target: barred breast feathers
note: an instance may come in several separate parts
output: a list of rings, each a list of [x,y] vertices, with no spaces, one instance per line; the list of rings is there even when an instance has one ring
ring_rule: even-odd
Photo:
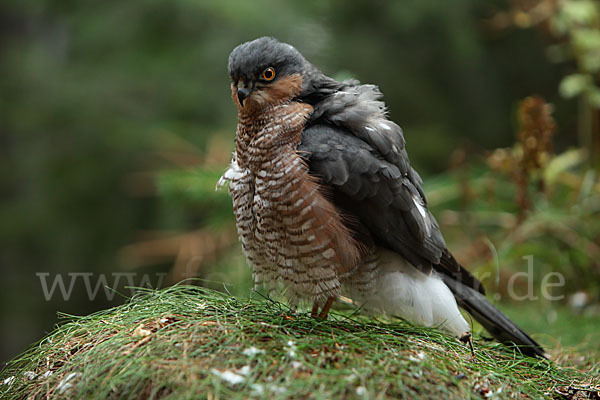
[[[335,252],[335,256],[337,263],[341,268],[337,273],[344,274],[356,269],[359,265],[366,250],[362,245],[353,238],[349,230],[343,222],[342,216],[333,203],[327,200],[315,178],[308,174],[308,169],[303,160],[300,160],[304,167],[301,191],[308,194],[312,198],[309,206],[305,209],[315,221],[315,227],[323,227],[323,229],[314,229],[315,241],[318,243],[326,243],[332,241],[331,247]],[[298,154],[294,152],[294,156],[300,158]]]
[[[258,272],[269,285],[273,279],[291,282],[293,294],[303,297],[314,296],[310,299],[322,303],[328,298],[338,294],[343,276],[357,268],[364,253],[363,248],[352,236],[335,205],[328,199],[316,179],[309,174],[309,168],[296,149],[308,118],[314,109],[306,103],[288,101],[262,107],[259,112],[247,113],[241,111],[236,136],[236,147],[231,164],[219,181],[218,187],[230,182],[230,193],[240,190],[239,182],[245,182],[250,178],[254,184],[243,184],[255,192],[251,196],[235,193],[234,206],[256,213],[253,218],[260,218],[250,231],[247,226],[241,226],[248,218],[236,211],[239,232],[246,254]],[[309,278],[314,283],[301,290],[301,282]],[[237,203],[242,200],[254,203],[254,207]],[[276,238],[278,250],[267,242]],[[290,261],[296,272],[290,276]],[[274,271],[274,265],[280,265]]]
[[[297,182],[299,184],[282,188],[273,187],[273,190],[286,190],[282,195],[289,203],[289,212],[295,213],[303,231],[316,248],[330,248],[331,251],[324,253],[331,263],[338,266],[338,273],[343,274],[355,268],[361,260],[361,249],[343,222],[342,217],[336,207],[326,197],[316,178],[309,174],[307,165],[297,152],[296,147],[300,141],[306,120],[312,112],[312,107],[304,103],[291,102],[278,105],[271,110],[272,118],[266,118],[269,122],[264,125],[262,132],[251,139],[252,144],[247,147],[246,156],[251,155],[253,160],[259,160],[260,164],[248,165],[257,176],[264,175],[263,179],[269,178],[276,179],[283,172],[287,175],[283,179],[288,182]],[[281,160],[281,164],[273,165]]]

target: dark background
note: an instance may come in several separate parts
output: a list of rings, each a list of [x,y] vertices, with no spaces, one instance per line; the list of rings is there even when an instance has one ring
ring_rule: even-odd
[[[547,22],[523,24],[514,11],[552,2],[456,0],[451,2],[430,1],[223,1],[3,1],[0,5],[0,260],[0,360],[10,359],[41,337],[58,321],[57,311],[79,316],[117,304],[130,294],[121,281],[118,293],[111,302],[101,288],[97,297],[91,301],[80,279],[67,301],[56,294],[46,301],[38,274],[47,272],[49,285],[60,273],[69,284],[69,273],[91,272],[93,286],[101,274],[107,274],[109,287],[115,273],[132,272],[135,287],[146,273],[152,287],[158,285],[158,273],[169,272],[162,285],[180,280],[173,272],[190,267],[194,273],[210,264],[212,282],[230,278],[224,271],[232,265],[242,281],[249,277],[232,230],[231,207],[226,195],[178,195],[177,186],[195,181],[177,172],[201,167],[211,188],[228,162],[233,145],[236,115],[230,96],[226,65],[229,52],[239,43],[269,34],[292,44],[326,73],[340,79],[351,77],[380,86],[393,119],[403,127],[412,162],[425,178],[447,172],[465,148],[468,161],[479,162],[489,149],[512,146],[517,128],[515,113],[519,100],[537,93],[553,104],[558,130],[554,137],[554,153],[580,145],[577,134],[581,118],[577,100],[560,97],[560,80],[581,68],[574,59],[552,57],[552,47],[564,40]],[[173,173],[162,180],[162,171]]]

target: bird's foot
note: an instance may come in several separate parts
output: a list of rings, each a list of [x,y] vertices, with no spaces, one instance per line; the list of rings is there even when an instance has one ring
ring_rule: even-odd
[[[320,315],[319,313],[319,318],[324,320],[327,319],[328,314],[331,307],[335,299],[335,297],[329,297],[322,309]]]
[[[319,307],[317,302],[316,301],[313,305],[311,313],[311,318],[316,319],[318,315],[318,311]]]
[[[462,342],[469,345],[471,352],[472,357],[474,358],[475,356],[474,347],[472,341],[472,335],[470,332],[466,332],[458,339]]]
[[[312,318],[326,320],[329,312],[333,303],[335,299],[335,297],[332,297],[328,298],[322,309],[320,313],[318,311],[319,307],[318,303],[314,303],[312,308],[311,315]]]

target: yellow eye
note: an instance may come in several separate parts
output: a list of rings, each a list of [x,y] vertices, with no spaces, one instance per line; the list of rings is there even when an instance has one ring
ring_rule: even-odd
[[[261,77],[262,79],[266,81],[270,81],[274,79],[275,77],[275,71],[273,67],[269,67],[262,72]]]

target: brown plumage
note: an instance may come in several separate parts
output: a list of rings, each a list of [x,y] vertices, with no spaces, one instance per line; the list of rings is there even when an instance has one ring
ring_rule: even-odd
[[[459,311],[457,303],[469,312],[500,341],[517,343],[525,354],[544,356],[543,349],[487,300],[480,282],[456,261],[446,246],[438,224],[428,208],[420,177],[410,164],[402,131],[398,125],[387,119],[380,93],[376,86],[362,84],[353,80],[338,82],[324,75],[293,47],[270,38],[261,38],[236,47],[230,55],[228,68],[232,83],[232,97],[238,112],[236,146],[231,165],[220,180],[220,184],[229,183],[238,232],[243,249],[252,267],[255,282],[270,287],[283,286],[289,299],[294,302],[301,300],[313,303],[312,314],[325,318],[335,298],[343,291],[372,311],[401,317],[421,325],[441,327],[459,337],[470,338],[470,327]]]
[[[241,105],[236,87],[232,84],[232,98],[238,109],[238,122],[236,134],[235,169],[246,172],[232,177],[229,185],[235,212],[238,232],[246,255],[254,267],[255,283],[273,286],[280,282],[284,284],[291,299],[312,299],[317,305],[325,305],[328,299],[337,297],[341,287],[341,277],[356,268],[360,260],[360,245],[351,236],[334,205],[326,199],[316,180],[309,175],[307,166],[296,150],[299,143],[308,117],[314,111],[312,106],[292,100],[301,90],[302,79],[298,74],[280,80],[259,94],[249,97]]]

